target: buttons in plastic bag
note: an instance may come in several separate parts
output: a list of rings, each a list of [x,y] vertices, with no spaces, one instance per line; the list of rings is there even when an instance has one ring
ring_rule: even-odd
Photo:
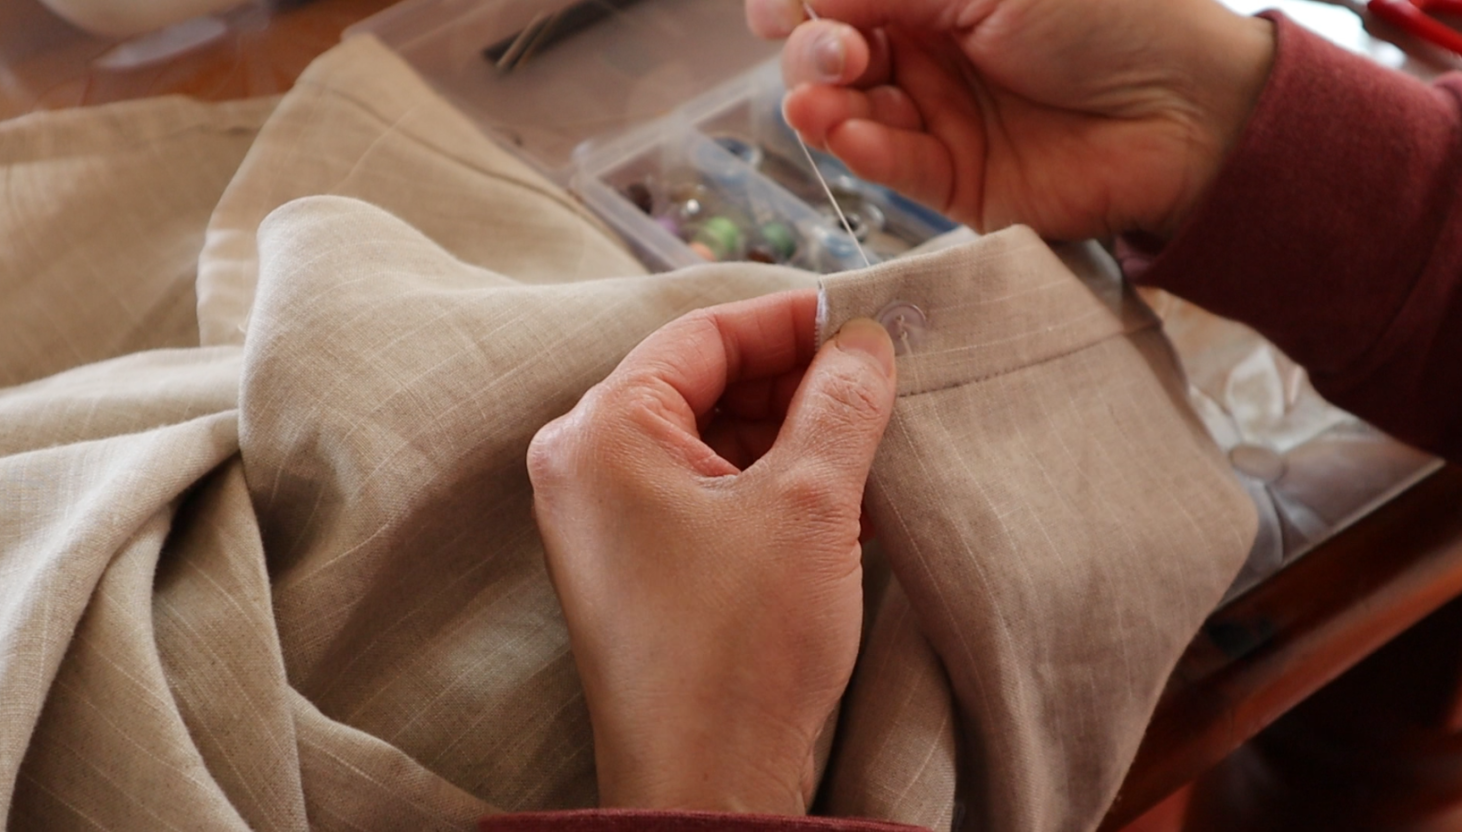
[[[1239,472],[1265,483],[1272,483],[1278,480],[1285,474],[1287,468],[1284,458],[1274,450],[1262,445],[1244,443],[1234,446],[1229,452],[1230,463]]]

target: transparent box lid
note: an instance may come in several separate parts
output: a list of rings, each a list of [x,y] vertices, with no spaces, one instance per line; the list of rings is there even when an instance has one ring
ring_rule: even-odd
[[[776,55],[781,45],[756,39],[746,27],[741,0],[595,0],[590,4],[556,0],[406,0],[346,30],[346,37],[369,32],[395,51],[482,128],[561,184],[568,181],[574,149],[590,138],[604,138],[667,114],[700,94]],[[533,46],[531,32],[556,12],[582,17],[590,5],[604,17],[556,39],[551,36]],[[486,52],[496,47],[496,55],[522,31],[531,33],[519,47],[520,59],[509,73],[500,71]]]

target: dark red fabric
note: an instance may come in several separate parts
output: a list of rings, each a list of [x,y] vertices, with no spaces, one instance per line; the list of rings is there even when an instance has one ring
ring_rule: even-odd
[[[1208,195],[1171,243],[1140,271],[1139,281],[1172,291],[1212,311],[1251,324],[1310,370],[1315,386],[1329,399],[1403,439],[1462,463],[1462,76],[1451,75],[1431,87],[1345,52],[1275,14],[1278,48],[1274,65],[1253,116]],[[849,819],[608,810],[490,816],[481,820],[482,832],[594,832],[728,830],[735,832],[892,832],[915,827]],[[1143,250],[1142,240],[1127,240],[1130,249]]]
[[[480,832],[556,832],[567,828],[577,832],[690,832],[720,830],[731,832],[918,832],[921,827],[854,819],[768,815],[741,815],[704,812],[676,812],[637,810],[588,810],[584,811],[531,813],[490,816],[480,819]]]
[[[1216,313],[1250,324],[1310,371],[1317,389],[1328,399],[1406,441],[1462,462],[1462,76],[1451,74],[1432,87],[1343,51],[1276,15],[1278,54],[1254,114],[1207,197],[1139,281],[1167,289]]]

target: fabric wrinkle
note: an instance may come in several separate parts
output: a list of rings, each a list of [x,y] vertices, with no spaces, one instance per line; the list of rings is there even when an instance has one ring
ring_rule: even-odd
[[[723,263],[652,276],[572,198],[492,143],[376,41],[359,37],[322,56],[282,100],[230,106],[166,100],[24,119],[0,126],[0,146],[31,149],[0,157],[9,205],[0,227],[31,242],[0,254],[0,285],[23,299],[0,320],[0,502],[17,508],[0,521],[0,792],[11,828],[460,828],[491,812],[580,808],[596,803],[591,727],[560,611],[544,567],[524,458],[532,434],[568,408],[650,332],[691,309],[814,284],[812,275],[783,268]],[[1075,830],[1095,824],[1132,752],[1161,681],[1245,546],[1246,517],[1224,468],[1180,409],[1159,331],[1099,262],[1016,229],[948,250],[831,278],[822,285],[820,333],[902,299],[929,313],[927,338],[900,358],[900,396],[867,493],[886,539],[891,578],[870,594],[867,639],[839,718],[820,792],[829,811],[948,828]],[[88,209],[86,239],[59,217],[88,199],[113,210]],[[30,164],[74,190],[55,198],[20,171]],[[115,174],[85,182],[101,159]],[[1201,492],[1202,508],[1175,511]]]

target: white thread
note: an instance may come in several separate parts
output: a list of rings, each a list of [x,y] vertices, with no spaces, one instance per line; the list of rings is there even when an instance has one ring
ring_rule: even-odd
[[[871,267],[871,261],[862,247],[852,229],[850,224],[832,193],[830,187],[819,170],[807,146],[798,133],[794,132],[808,162],[842,225],[866,266]]]
[[[871,262],[852,229],[850,224],[815,161],[808,147],[798,131],[793,132],[811,169],[822,188],[843,227],[866,266],[871,267]],[[804,2],[804,10],[812,20],[820,20],[819,16]]]

